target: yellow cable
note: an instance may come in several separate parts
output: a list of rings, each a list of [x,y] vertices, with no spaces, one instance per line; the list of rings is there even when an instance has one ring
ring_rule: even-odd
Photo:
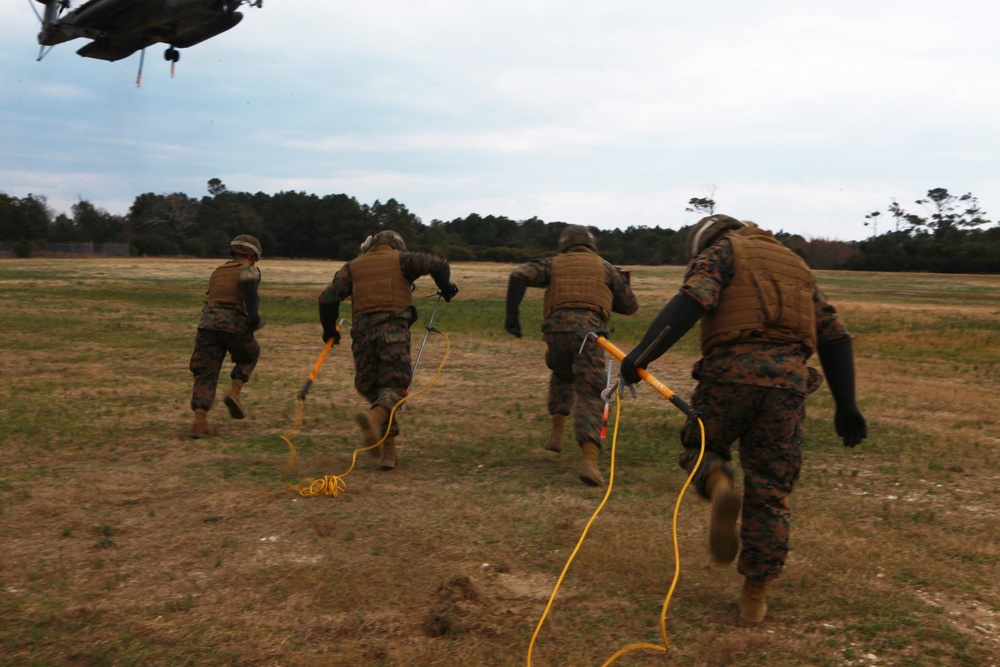
[[[390,412],[385,426],[386,434],[377,442],[372,445],[355,449],[352,454],[351,464],[347,471],[339,475],[327,475],[320,479],[308,477],[301,480],[297,485],[289,482],[288,476],[297,455],[291,439],[299,434],[302,423],[304,408],[304,400],[300,395],[296,407],[292,431],[279,437],[289,446],[289,458],[283,473],[283,481],[287,487],[306,497],[325,495],[336,497],[342,492],[348,491],[344,478],[355,468],[358,453],[371,450],[380,446],[386,439],[396,411],[404,402],[431,389],[436,383],[450,354],[450,340],[447,335],[436,329],[431,329],[444,337],[446,344],[445,354],[431,383],[426,387],[416,392],[408,394],[395,404]]]
[[[672,536],[675,560],[675,572],[660,614],[660,623],[663,645],[644,643],[628,645],[611,656],[601,667],[606,667],[623,655],[641,649],[647,649],[665,653],[669,653],[669,645],[666,630],[666,612],[680,576],[680,559],[677,535],[677,520],[682,499],[702,461],[705,449],[705,434],[704,425],[700,418],[696,417],[701,431],[701,447],[697,461],[678,495],[673,514],[672,529]],[[558,579],[540,620],[536,627],[530,642],[527,657],[527,667],[531,667],[531,656],[534,644],[552,606],[559,589],[574,559],[582,545],[593,523],[609,498],[613,487],[617,441],[621,411],[621,394],[616,391],[616,411],[612,442],[609,479],[608,488],[601,502],[587,523],[575,547],[569,557]]]

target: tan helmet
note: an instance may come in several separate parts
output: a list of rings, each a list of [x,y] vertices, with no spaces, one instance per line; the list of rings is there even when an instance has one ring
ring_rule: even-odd
[[[710,246],[719,235],[727,231],[742,228],[748,224],[726,215],[716,214],[702,219],[692,227],[687,240],[686,249],[688,258],[692,259]]]
[[[244,234],[234,237],[230,244],[230,249],[231,253],[237,253],[245,255],[254,255],[259,259],[262,254],[261,245],[257,238]]]
[[[584,245],[595,251],[597,250],[597,245],[596,240],[593,234],[587,227],[580,225],[568,225],[562,231],[559,237],[558,244],[558,251],[563,252],[572,247],[579,245]]]
[[[382,245],[387,245],[400,252],[405,252],[407,249],[403,240],[400,234],[392,230],[383,230],[367,238],[361,245],[361,252],[364,253],[375,246]]]

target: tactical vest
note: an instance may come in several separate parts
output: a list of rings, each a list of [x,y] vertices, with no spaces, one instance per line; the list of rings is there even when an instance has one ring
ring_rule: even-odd
[[[352,287],[352,317],[379,312],[396,312],[412,305],[411,285],[404,277],[400,266],[399,252],[386,245],[378,245],[349,263]]]
[[[768,234],[763,234],[755,227],[726,234],[732,246],[734,274],[732,281],[722,292],[717,307],[701,320],[701,349],[705,356],[718,345],[735,342],[803,343],[811,353],[816,349],[817,339],[813,298],[815,287],[814,277],[804,261]]]
[[[244,299],[239,284],[239,278],[246,265],[242,262],[235,260],[231,260],[216,269],[211,275],[208,293],[208,303],[226,303],[244,306]]]
[[[559,253],[553,258],[550,281],[544,296],[544,314],[547,319],[557,310],[571,308],[589,309],[598,312],[606,323],[610,320],[613,302],[613,295],[607,283],[603,259],[592,250]]]

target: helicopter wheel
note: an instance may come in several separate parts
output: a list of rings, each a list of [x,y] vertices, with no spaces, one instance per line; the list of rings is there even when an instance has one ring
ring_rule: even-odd
[[[164,59],[170,62],[177,63],[180,58],[180,53],[176,48],[170,47],[165,51],[164,55]]]

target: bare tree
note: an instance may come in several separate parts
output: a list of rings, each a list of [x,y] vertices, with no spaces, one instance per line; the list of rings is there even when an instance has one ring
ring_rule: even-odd
[[[946,188],[936,188],[928,191],[926,198],[918,200],[915,202],[931,211],[931,216],[923,222],[934,234],[939,236],[950,229],[965,228],[973,228],[989,223],[985,216],[985,212],[980,209],[977,199],[969,193],[959,196],[951,195]]]
[[[685,211],[695,213],[704,216],[709,216],[714,214],[714,210],[717,203],[714,198],[715,193],[717,188],[714,184],[706,187],[708,191],[707,196],[703,197],[691,198]]]

